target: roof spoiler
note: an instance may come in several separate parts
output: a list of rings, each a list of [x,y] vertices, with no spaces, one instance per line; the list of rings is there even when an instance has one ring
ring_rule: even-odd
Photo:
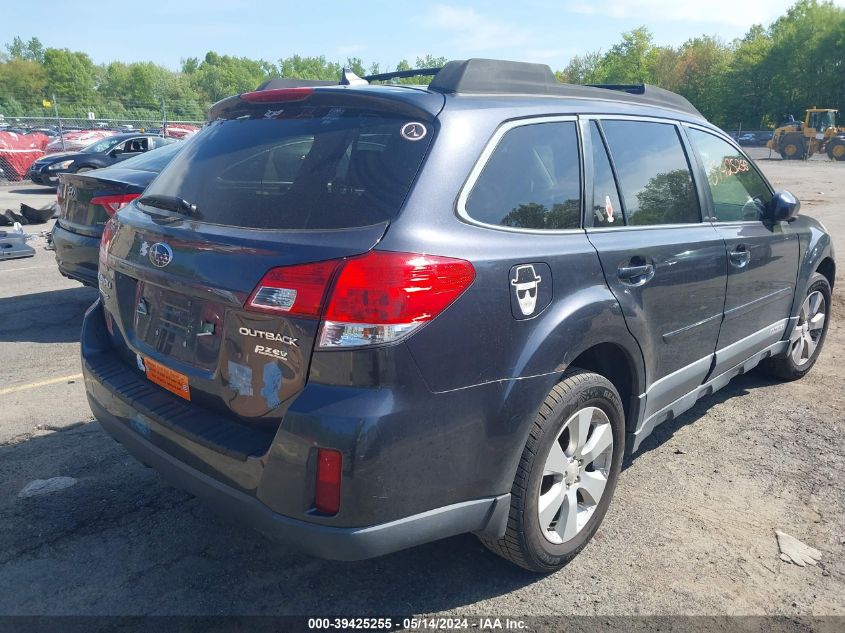
[[[311,87],[337,85],[336,81],[298,79],[282,78],[274,78],[264,82],[255,89],[257,91],[303,87]]]

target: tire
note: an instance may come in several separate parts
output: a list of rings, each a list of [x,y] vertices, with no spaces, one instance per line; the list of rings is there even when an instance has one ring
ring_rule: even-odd
[[[828,157],[837,161],[845,161],[845,140],[841,139],[835,139],[828,142],[827,153]]]
[[[502,539],[479,537],[483,544],[492,551],[515,564],[533,572],[552,573],[567,564],[590,540],[598,528],[609,506],[620,473],[625,441],[624,412],[619,394],[613,385],[602,375],[571,367],[546,397],[535,418],[511,488],[511,504],[506,532]],[[590,456],[590,445],[604,447],[609,436],[613,445],[593,452],[591,461],[577,461],[577,457]],[[563,499],[556,513],[550,500]],[[546,503],[545,520],[540,515],[541,501]],[[551,475],[546,468],[561,469]],[[578,429],[584,430],[579,443]],[[595,486],[603,480],[602,490]],[[550,525],[543,524],[552,516]],[[555,464],[566,464],[564,469]]]
[[[809,372],[815,363],[822,349],[826,336],[830,320],[831,300],[831,289],[827,278],[819,273],[813,273],[810,283],[799,313],[799,318],[790,335],[790,345],[786,356],[766,359],[760,365],[762,370],[770,376],[787,381],[800,379]],[[817,294],[821,296],[823,303],[820,309],[814,309],[812,297]],[[818,328],[813,328],[813,322],[817,314],[823,314],[823,320]],[[812,349],[808,349],[807,334],[813,341]],[[807,335],[802,334],[806,322]],[[814,331],[819,332],[815,336]]]
[[[800,133],[794,132],[785,135],[780,145],[780,155],[786,160],[804,160],[806,153],[806,147],[804,138]]]
[[[96,168],[93,167],[79,167],[81,168],[77,169],[75,173],[83,173],[87,172],[92,171]]]

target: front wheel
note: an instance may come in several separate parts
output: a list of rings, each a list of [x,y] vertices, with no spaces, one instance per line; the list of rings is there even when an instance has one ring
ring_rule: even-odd
[[[760,365],[766,373],[782,380],[796,380],[807,374],[815,363],[821,351],[826,335],[830,319],[831,291],[828,279],[819,273],[814,273],[810,280],[810,284],[799,312],[798,319],[791,332],[787,354],[783,357],[767,359]]]
[[[499,555],[520,566],[534,572],[549,573],[560,569],[580,551],[594,535],[608,508],[620,472],[625,440],[623,407],[617,390],[605,377],[591,372],[574,368],[567,371],[548,395],[536,416],[519,464],[511,492],[511,504],[506,532],[502,539],[481,538],[484,545]]]

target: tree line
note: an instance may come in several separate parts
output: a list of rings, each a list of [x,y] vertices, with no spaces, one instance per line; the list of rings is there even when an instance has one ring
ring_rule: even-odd
[[[560,80],[572,83],[650,83],[683,95],[711,121],[726,129],[763,129],[779,124],[791,114],[802,120],[804,109],[814,106],[836,108],[845,113],[845,10],[827,1],[800,0],[767,28],[754,24],[741,39],[729,42],[707,35],[691,39],[678,47],[656,45],[648,28],[641,27],[623,34],[620,42],[604,53],[597,51],[574,57],[557,75]]]
[[[828,0],[800,0],[769,26],[753,25],[741,39],[729,42],[705,34],[676,47],[656,44],[650,31],[643,26],[622,34],[620,41],[606,51],[595,51],[573,57],[566,67],[555,73],[560,80],[571,83],[650,83],[679,93],[689,99],[707,118],[726,129],[760,129],[774,126],[791,114],[800,119],[808,106],[831,107],[845,111],[845,11]],[[53,95],[63,117],[85,117],[89,111],[103,119],[160,119],[163,111],[169,120],[203,120],[211,103],[228,96],[254,89],[265,80],[276,77],[337,80],[344,65],[360,76],[393,70],[352,57],[343,63],[321,56],[311,57],[296,55],[272,61],[207,53],[204,57],[183,59],[178,72],[150,62],[95,64],[85,52],[46,47],[36,38],[25,40],[16,36],[0,55],[0,114],[7,116],[51,116]],[[441,66],[447,59],[428,55],[412,65],[406,60],[399,61],[394,70]],[[427,82],[430,78],[399,80],[410,83]]]

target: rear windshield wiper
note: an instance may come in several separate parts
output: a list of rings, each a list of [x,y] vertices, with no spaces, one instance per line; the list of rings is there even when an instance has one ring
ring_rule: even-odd
[[[139,198],[138,203],[149,206],[179,213],[190,216],[195,216],[198,210],[197,205],[177,196],[152,194]]]

